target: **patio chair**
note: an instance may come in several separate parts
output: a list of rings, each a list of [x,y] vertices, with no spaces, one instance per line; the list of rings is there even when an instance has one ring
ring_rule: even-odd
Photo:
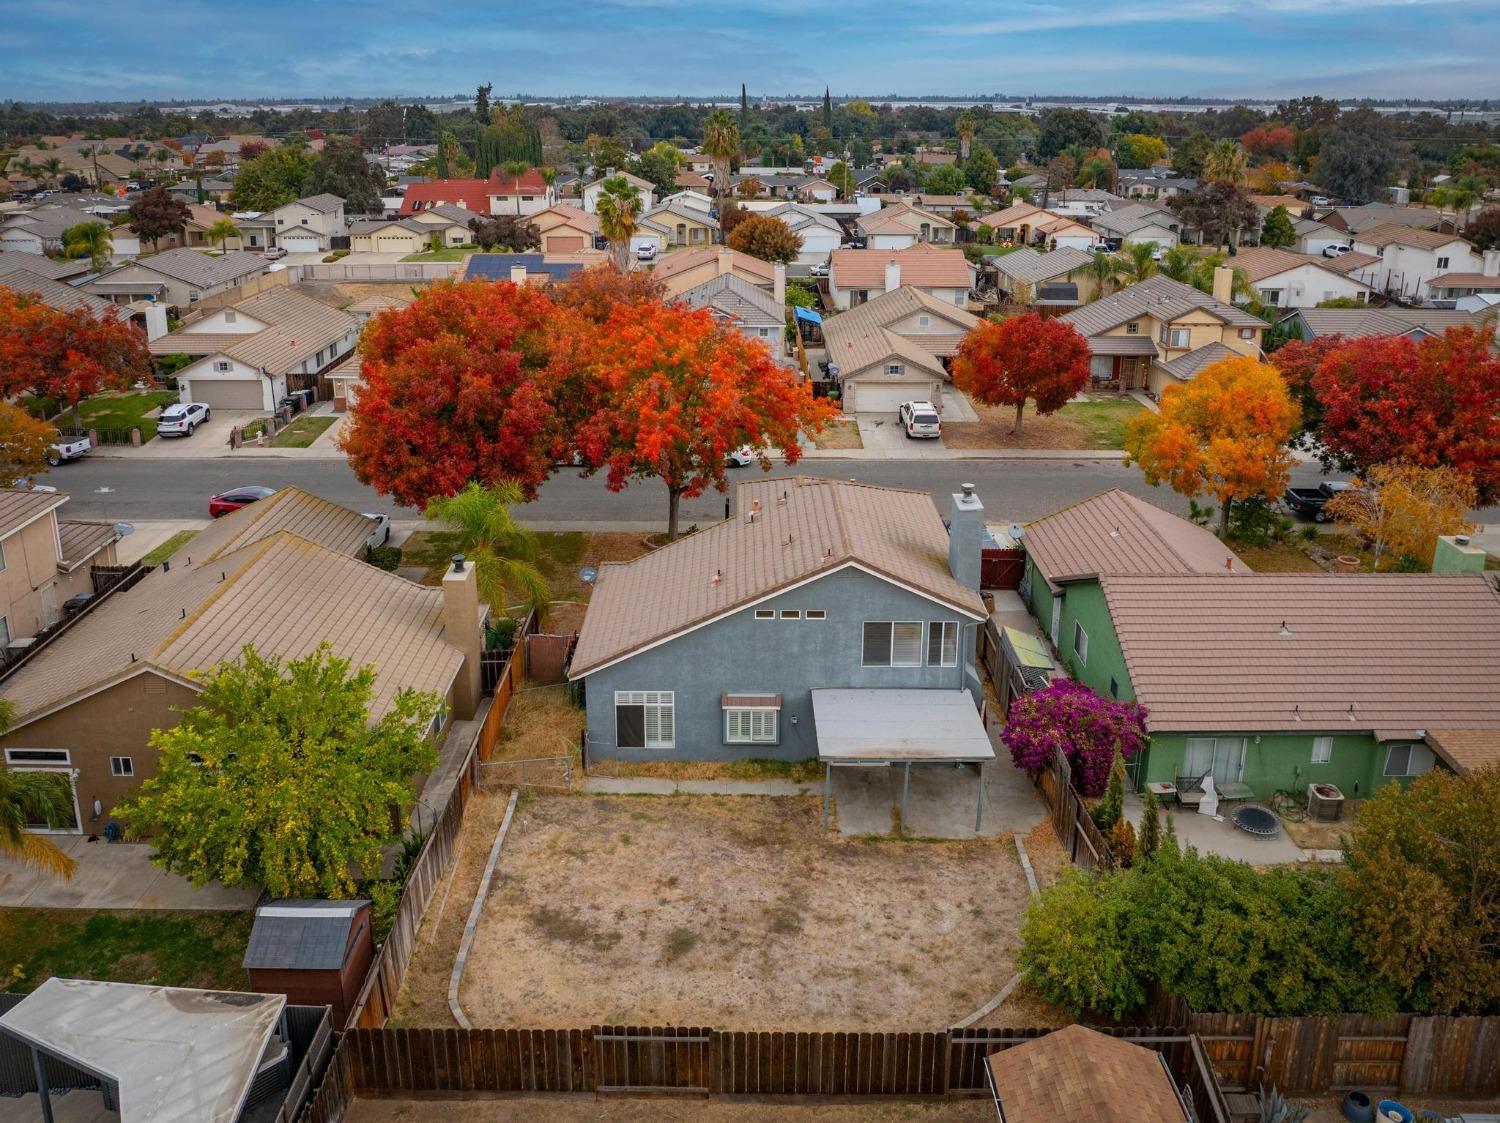
[[[1195,811],[1203,799],[1204,794],[1202,783],[1205,774],[1194,776],[1178,776],[1175,781],[1178,803]]]

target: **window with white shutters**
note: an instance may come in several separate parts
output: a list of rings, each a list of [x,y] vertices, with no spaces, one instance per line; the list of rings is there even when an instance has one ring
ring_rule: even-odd
[[[725,708],[725,743],[775,743],[778,739],[778,711],[771,708]]]
[[[622,747],[669,749],[675,747],[674,691],[617,691],[615,695],[617,746]]]

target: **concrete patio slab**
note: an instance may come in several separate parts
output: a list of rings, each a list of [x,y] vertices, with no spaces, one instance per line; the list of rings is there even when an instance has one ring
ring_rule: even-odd
[[[65,881],[36,871],[10,859],[0,857],[0,907],[106,909],[207,910],[246,910],[253,908],[261,892],[253,887],[228,888],[216,882],[197,890],[189,881],[151,865],[149,844],[89,842],[85,836],[51,836],[51,840],[79,864],[74,878]]]
[[[1235,804],[1220,803],[1221,822],[1187,808],[1174,806],[1164,809],[1171,813],[1179,843],[1183,846],[1192,845],[1201,854],[1211,854],[1255,865],[1289,864],[1307,860],[1302,849],[1283,832],[1269,839],[1256,837],[1234,827],[1229,818]],[[1138,831],[1143,818],[1143,807],[1138,794],[1126,793],[1125,814]]]
[[[979,832],[974,832],[978,784],[973,765],[927,764],[912,766],[904,833],[917,837],[962,840],[1030,830],[1045,818],[1045,810],[1026,775],[1013,767],[1007,758],[983,764],[985,789]],[[841,834],[848,836],[894,834],[901,800],[904,768],[893,766],[832,768],[831,792]]]

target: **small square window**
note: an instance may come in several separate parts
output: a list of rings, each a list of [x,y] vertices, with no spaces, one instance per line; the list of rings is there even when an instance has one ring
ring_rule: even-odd
[[[773,620],[776,616],[775,610],[769,609],[756,609],[753,617],[757,620]]]
[[[901,376],[904,372],[904,365],[897,363],[886,364],[885,371],[886,374],[892,376]]]
[[[801,610],[780,610],[780,618],[783,620],[800,620],[802,616]]]
[[[805,615],[805,619],[812,621],[822,621],[826,619],[826,610],[806,610]]]
[[[1333,741],[1331,736],[1314,737],[1311,758],[1311,764],[1323,764],[1330,763]]]
[[[117,777],[133,777],[133,761],[131,757],[125,756],[112,756],[110,760],[111,774]]]
[[[1241,328],[1239,331],[1239,337],[1244,340],[1250,340],[1254,338],[1254,333],[1255,329],[1249,328]]]
[[[231,363],[223,360],[214,362],[214,370],[220,372],[227,372],[231,370]]]
[[[1139,322],[1133,321],[1126,324],[1126,333],[1132,335],[1139,334]]]
[[[233,310],[226,310],[224,317],[225,323],[233,323],[237,322],[237,313]]]

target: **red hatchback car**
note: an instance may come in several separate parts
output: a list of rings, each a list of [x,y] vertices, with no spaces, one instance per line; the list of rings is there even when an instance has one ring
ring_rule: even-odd
[[[273,495],[277,489],[263,486],[249,486],[232,489],[210,497],[209,511],[212,518],[218,518],[250,504]]]

